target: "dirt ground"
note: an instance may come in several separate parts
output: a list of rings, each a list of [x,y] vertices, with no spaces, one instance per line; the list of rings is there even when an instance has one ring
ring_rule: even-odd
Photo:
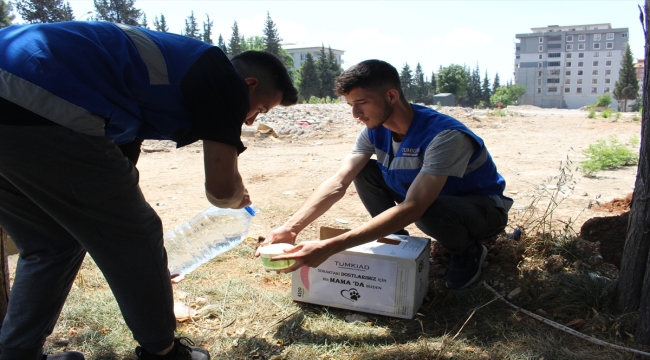
[[[623,198],[632,192],[636,174],[636,166],[599,172],[596,178],[586,178],[576,169],[585,157],[581,152],[598,140],[614,136],[624,142],[640,134],[640,122],[632,120],[633,114],[624,114],[619,120],[599,118],[589,119],[586,112],[577,110],[543,109],[529,106],[509,107],[514,116],[493,116],[485,111],[445,107],[440,110],[457,118],[485,140],[486,144],[507,184],[505,195],[514,198],[515,204],[510,214],[512,227],[517,225],[516,215],[525,210],[538,193],[540,184],[551,188],[560,172],[561,162],[571,161],[570,171],[575,183],[573,191],[567,190],[568,197],[556,211],[554,216],[572,220],[576,233],[585,221],[592,217],[609,215],[596,207],[588,209],[590,202],[606,203],[617,198]],[[249,237],[265,236],[267,232],[280,225],[297,209],[320,183],[336,171],[342,158],[348,153],[363,125],[355,122],[346,104],[306,105],[275,109],[260,121],[278,131],[279,137],[255,135],[253,129],[244,129],[242,139],[248,148],[239,158],[239,168],[253,202],[262,212],[256,217]],[[203,154],[200,142],[177,150],[171,142],[147,141],[138,165],[143,193],[163,220],[164,227],[168,230],[188,220],[209,206],[204,194]],[[351,184],[345,197],[298,236],[298,241],[317,239],[319,226],[352,228],[370,219]],[[411,235],[423,235],[415,227],[410,226]]]

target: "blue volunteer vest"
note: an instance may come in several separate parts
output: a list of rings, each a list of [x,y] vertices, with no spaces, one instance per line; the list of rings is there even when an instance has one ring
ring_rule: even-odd
[[[188,135],[192,125],[180,88],[180,83],[191,66],[211,45],[179,35],[152,31],[127,25],[104,22],[72,22],[13,26],[0,30],[0,96],[61,125],[86,134],[113,138],[116,144],[128,143],[135,138],[175,140],[180,147],[196,140]]]
[[[450,176],[441,191],[440,195],[458,196],[481,195],[496,195],[504,199],[511,200],[503,195],[505,180],[497,171],[496,167],[482,140],[459,121],[451,117],[437,112],[427,107],[411,104],[414,111],[413,120],[396,154],[392,155],[392,134],[390,130],[382,126],[376,129],[368,131],[369,137],[375,148],[378,165],[388,186],[401,195],[405,197],[409,187],[418,175],[423,164],[423,157],[428,145],[437,134],[444,130],[458,130],[470,136],[479,145],[479,149],[471,156],[463,178]]]

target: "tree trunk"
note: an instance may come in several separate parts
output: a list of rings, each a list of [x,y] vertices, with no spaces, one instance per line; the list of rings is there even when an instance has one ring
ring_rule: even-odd
[[[0,227],[0,326],[6,314],[9,298],[10,285],[9,280],[8,260],[7,257],[6,244],[8,237],[5,231]]]
[[[639,342],[647,344],[650,342],[650,200],[650,121],[647,121],[650,116],[650,91],[644,91],[643,106],[640,157],[628,224],[628,229],[620,273],[616,289],[615,302],[616,308],[620,313],[640,310],[639,323],[636,337]],[[646,66],[650,65],[650,35],[647,30],[650,23],[648,12],[650,8],[650,0],[646,0],[644,15],[646,31],[645,62]],[[648,72],[644,77],[644,90],[648,80]]]

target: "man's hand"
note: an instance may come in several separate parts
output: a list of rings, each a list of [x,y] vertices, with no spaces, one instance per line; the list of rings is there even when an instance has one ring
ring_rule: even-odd
[[[244,193],[241,201],[240,204],[232,208],[237,209],[241,209],[252,204],[249,194],[247,189],[244,189]]]
[[[298,244],[293,248],[285,251],[285,255],[276,256],[270,259],[271,261],[282,260],[287,260],[291,259],[296,261],[294,264],[288,268],[276,272],[279,273],[290,273],[304,266],[313,267],[317,267],[335,253],[331,251],[332,247],[325,241],[305,241]]]
[[[269,233],[265,241],[258,245],[261,247],[270,245],[276,243],[285,243],[294,244],[298,233],[291,231],[290,227],[284,226],[280,226],[274,230]],[[256,258],[260,255],[258,249],[255,254]]]

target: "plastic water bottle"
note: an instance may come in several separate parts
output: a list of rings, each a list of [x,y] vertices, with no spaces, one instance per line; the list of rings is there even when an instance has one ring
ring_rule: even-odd
[[[181,278],[202,264],[220,254],[233,248],[244,240],[250,228],[252,218],[258,212],[255,208],[248,206],[243,209],[224,209],[216,207],[210,207],[197,215],[189,221],[164,234],[164,245],[167,251],[169,274],[178,274]]]

